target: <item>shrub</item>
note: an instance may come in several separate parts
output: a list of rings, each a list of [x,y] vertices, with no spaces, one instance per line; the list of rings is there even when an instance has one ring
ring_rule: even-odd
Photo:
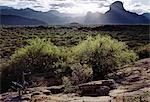
[[[91,66],[93,71],[93,76],[94,80],[98,80],[99,79],[104,78],[105,75],[110,72],[114,71],[119,67],[123,65],[131,62],[136,60],[137,59],[137,55],[131,50],[129,50],[126,44],[122,42],[120,42],[108,36],[99,36],[99,35],[95,37],[88,37],[87,40],[83,41],[78,45],[72,48],[70,55],[73,57],[69,60],[73,62],[78,62],[82,64],[87,64]]]
[[[38,72],[44,72],[60,67],[64,64],[65,58],[64,49],[60,47],[54,46],[51,42],[47,41],[44,39],[40,39],[36,38],[38,39],[30,40],[28,41],[29,45],[25,46],[25,47],[18,50],[12,55],[11,59],[14,64],[15,68],[17,68],[21,70],[29,69],[35,73]]]
[[[77,63],[73,64],[71,66],[72,71],[70,76],[64,77],[63,77],[62,81],[63,79],[63,83],[65,86],[65,93],[69,93],[76,92],[78,88],[77,85],[79,84],[88,82],[92,80],[92,76],[93,72],[92,74],[92,69],[87,66],[89,65],[84,65],[82,66],[81,64]]]
[[[146,44],[146,45],[138,47],[135,51],[136,53],[137,51],[137,55],[138,54],[140,59],[147,58],[149,58],[150,56],[150,44]]]
[[[87,67],[89,66],[85,64],[83,65],[82,65],[78,63],[74,64],[71,66],[72,71],[73,69],[71,76],[71,80],[73,84],[74,85],[78,85],[79,84],[88,82],[92,80],[92,77],[91,77],[93,73],[91,68]]]
[[[64,93],[72,93],[76,92],[76,91],[78,87],[73,85],[72,80],[71,82],[71,77],[67,76],[69,77],[64,76],[62,79],[63,80],[63,84],[65,87]]]
[[[66,50],[62,47],[58,47],[54,45],[50,42],[45,40],[46,39],[42,39],[36,38],[38,39],[30,40],[28,41],[28,45],[23,48],[18,49],[13,55],[12,55],[10,64],[4,68],[3,67],[2,74],[2,89],[7,87],[8,89],[10,81],[16,81],[21,82],[22,78],[22,72],[29,71],[31,71],[32,74],[37,73],[51,72],[54,73],[54,77],[61,77],[61,72],[62,74],[64,69],[66,66],[66,56],[64,52]],[[63,70],[61,70],[62,68]]]

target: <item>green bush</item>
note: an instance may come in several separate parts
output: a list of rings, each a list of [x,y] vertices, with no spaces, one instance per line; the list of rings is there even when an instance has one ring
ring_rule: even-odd
[[[71,80],[73,85],[78,85],[79,84],[88,82],[92,80],[92,77],[91,77],[93,73],[91,68],[87,65],[86,64],[82,65],[78,63],[74,64],[71,66],[72,71],[71,76]]]
[[[91,81],[92,81],[92,76],[93,72],[92,74],[92,69],[87,66],[89,65],[84,65],[82,66],[81,64],[77,63],[73,64],[71,66],[72,71],[70,76],[64,77],[62,78],[63,82],[63,83],[65,86],[65,93],[70,93],[78,91],[75,89],[78,89],[77,85]]]
[[[39,73],[48,71],[56,68],[57,67],[61,67],[60,64],[63,65],[65,60],[65,54],[63,53],[64,49],[53,45],[53,44],[48,41],[47,41],[44,39],[40,39],[36,38],[38,39],[30,40],[28,41],[29,45],[25,46],[25,47],[18,50],[12,55],[11,59],[14,64],[14,68],[19,68],[16,70],[24,70],[29,69],[35,73]]]
[[[36,38],[38,39],[30,40],[28,41],[28,45],[23,48],[18,49],[18,50],[12,55],[11,60],[9,65],[2,69],[2,89],[8,88],[11,81],[16,81],[21,82],[21,80],[22,72],[31,71],[32,74],[39,73],[51,72],[54,73],[54,77],[61,77],[63,73],[64,70],[65,72],[66,64],[66,60],[65,49],[62,47],[58,47],[54,45],[50,42],[45,40],[46,39],[42,39]]]
[[[146,45],[138,47],[135,51],[136,53],[137,51],[137,55],[138,54],[140,59],[147,58],[149,58],[150,56],[150,44],[146,44]]]
[[[64,93],[75,93],[77,91],[78,87],[74,85],[73,84],[71,79],[72,78],[68,76],[68,77],[65,76],[62,78],[63,82],[64,87],[65,85]]]
[[[83,41],[78,45],[72,48],[70,55],[73,57],[69,60],[73,62],[78,62],[82,64],[87,64],[91,66],[93,71],[93,76],[94,80],[98,80],[99,79],[104,78],[104,77],[107,73],[115,71],[117,68],[121,66],[136,60],[137,58],[137,56],[133,51],[129,50],[126,44],[122,42],[120,42],[108,36],[99,36],[99,35],[95,37],[88,37],[87,40]]]

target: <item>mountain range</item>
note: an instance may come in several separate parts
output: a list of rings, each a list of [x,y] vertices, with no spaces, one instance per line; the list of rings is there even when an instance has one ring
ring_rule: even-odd
[[[89,12],[84,16],[79,17],[75,17],[72,15],[64,13],[61,13],[56,10],[51,10],[47,12],[36,11],[29,8],[23,9],[15,9],[11,7],[4,6],[0,6],[0,20],[1,18],[0,24],[3,25],[57,25],[68,24],[72,22],[76,22],[82,24],[149,24],[150,18],[150,13],[145,13],[141,15],[135,14],[137,13],[130,12],[124,9],[123,4],[122,2],[118,1],[116,1],[110,5],[110,10],[103,14],[97,12],[95,13]]]

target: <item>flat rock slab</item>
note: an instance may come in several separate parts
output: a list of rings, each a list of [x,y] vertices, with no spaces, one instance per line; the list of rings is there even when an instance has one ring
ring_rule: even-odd
[[[60,86],[56,86],[48,87],[47,90],[51,91],[52,94],[58,94],[64,92],[64,86],[62,85]]]
[[[43,90],[43,92],[42,90],[43,94],[47,95],[51,95],[51,91],[49,90]]]
[[[31,101],[31,95],[29,94],[25,95],[24,94],[21,98],[22,101]]]
[[[83,96],[85,97],[73,96],[72,97],[67,95],[53,95],[55,96],[50,96],[50,98],[52,101],[53,102],[53,101],[58,102],[109,102],[113,99],[112,98],[108,96],[96,97],[87,97]]]
[[[115,88],[115,82],[115,81],[111,79],[112,80],[104,80],[94,81],[87,83],[81,84],[80,83],[79,88],[83,89],[81,88],[90,88],[88,87],[94,88],[98,88],[102,86],[106,86],[114,88]],[[113,86],[114,86],[114,87],[113,87]]]
[[[111,102],[112,98],[111,100],[111,97],[107,96],[104,96],[100,97],[94,97],[96,98],[92,97],[87,97],[75,98],[77,99],[70,101],[73,102]]]
[[[80,93],[78,93],[82,96],[107,96],[108,95],[110,90],[115,88],[116,85],[115,84],[114,80],[100,80],[98,81],[93,81],[88,83],[80,84],[79,87]]]

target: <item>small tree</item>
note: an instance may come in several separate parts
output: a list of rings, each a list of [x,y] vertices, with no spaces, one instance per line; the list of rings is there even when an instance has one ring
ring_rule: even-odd
[[[104,78],[104,77],[107,73],[115,71],[117,68],[123,65],[131,62],[136,60],[137,59],[137,55],[131,50],[129,50],[126,44],[122,42],[120,42],[108,36],[99,36],[99,35],[95,37],[88,37],[87,40],[86,40],[82,42],[78,45],[72,48],[72,50],[71,54],[73,60],[78,62],[82,64],[86,63],[87,64],[91,65],[93,72],[93,76],[94,80],[98,80],[99,79]]]

